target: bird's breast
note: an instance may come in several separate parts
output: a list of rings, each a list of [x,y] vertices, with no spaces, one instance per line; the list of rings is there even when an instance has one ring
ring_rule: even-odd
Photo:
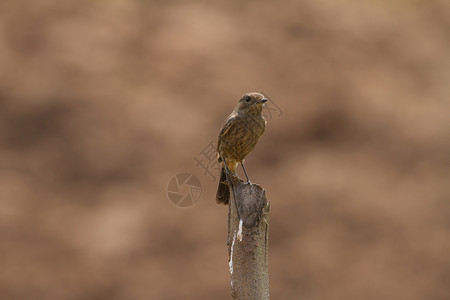
[[[255,147],[265,128],[265,119],[261,116],[256,116],[249,115],[245,116],[240,116],[234,120],[232,124],[229,125],[229,129],[223,136],[219,136],[218,147],[219,155],[224,156],[237,161],[242,161],[248,153],[250,153]]]

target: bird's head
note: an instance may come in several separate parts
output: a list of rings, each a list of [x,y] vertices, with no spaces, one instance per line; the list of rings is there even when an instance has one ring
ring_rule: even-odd
[[[265,102],[269,101],[268,100],[265,96],[260,93],[254,92],[250,92],[252,93],[247,93],[242,96],[238,102],[237,108],[238,112],[253,113],[260,113],[262,112],[262,108]]]

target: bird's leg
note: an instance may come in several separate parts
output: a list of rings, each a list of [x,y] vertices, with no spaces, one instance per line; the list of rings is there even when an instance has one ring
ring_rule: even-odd
[[[238,178],[237,173],[230,171],[227,166],[225,159],[226,158],[222,156],[222,160],[224,164],[225,171],[228,179],[231,179],[229,178],[232,174],[233,177]]]
[[[225,159],[226,158],[222,156],[222,160],[224,165],[226,175],[226,179],[230,188],[231,188],[233,195],[233,199],[235,199],[235,193],[234,189],[233,182],[230,177],[231,173],[236,174],[232,172],[228,169]]]
[[[246,184],[247,182],[247,184],[251,182],[250,181],[245,168],[244,165],[243,161],[241,164],[241,165],[247,180]]]
[[[231,192],[233,193],[233,197],[231,198],[235,201],[234,202],[235,207],[237,207],[236,202],[236,196],[234,186],[232,181],[229,175],[232,173],[236,175],[238,175],[235,173],[230,171],[227,166],[226,164],[225,157],[222,156],[222,158],[224,165],[226,176],[227,180],[229,184],[230,189],[231,187]],[[240,214],[239,215],[239,210],[235,211],[237,212],[238,219],[242,220],[241,219]]]
[[[226,173],[228,176],[230,173],[230,172],[227,166],[225,159],[225,157],[221,157],[223,162]]]
[[[230,184],[231,180],[230,176],[232,172],[228,169],[225,159],[225,157],[222,157],[222,159],[224,166],[227,180]]]

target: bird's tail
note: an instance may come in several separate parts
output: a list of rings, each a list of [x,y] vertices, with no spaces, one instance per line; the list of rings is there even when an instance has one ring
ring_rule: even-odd
[[[222,166],[219,183],[216,195],[216,201],[219,205],[220,204],[228,205],[230,198],[230,188],[228,184],[224,166],[222,164]]]

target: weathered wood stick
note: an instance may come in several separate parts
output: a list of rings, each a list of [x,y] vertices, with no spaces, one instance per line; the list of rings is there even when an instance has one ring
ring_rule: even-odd
[[[265,191],[262,187],[256,184],[246,183],[238,179],[233,178],[228,218],[228,237],[229,261],[231,280],[231,294],[234,299],[269,299],[268,253],[269,221],[270,202],[266,198]]]

